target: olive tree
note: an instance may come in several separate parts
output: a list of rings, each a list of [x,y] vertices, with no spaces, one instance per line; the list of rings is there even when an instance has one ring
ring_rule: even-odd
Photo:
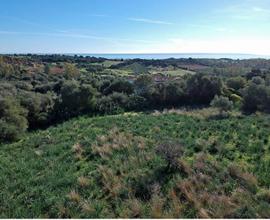
[[[218,96],[216,95],[213,100],[212,100],[210,105],[215,108],[219,109],[220,115],[221,115],[228,112],[228,111],[232,110],[233,106],[233,102],[228,99],[228,97],[220,96]]]

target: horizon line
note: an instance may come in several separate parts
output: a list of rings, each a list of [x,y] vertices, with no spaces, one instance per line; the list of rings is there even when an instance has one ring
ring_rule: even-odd
[[[212,52],[153,52],[155,53],[147,52],[143,53],[137,52],[114,52],[116,53],[112,52],[0,52],[0,55],[25,55],[30,54],[43,55],[53,54],[51,55],[60,54],[64,54],[62,55],[70,54],[74,55],[79,54],[90,54],[99,55],[97,54],[106,55],[137,55],[135,54],[142,55],[154,55],[158,54],[162,55],[162,54],[166,55],[175,54],[175,55],[182,54],[192,54],[190,55],[199,54],[203,54],[224,55],[245,55],[264,56],[270,56],[270,54],[261,54],[237,52]]]

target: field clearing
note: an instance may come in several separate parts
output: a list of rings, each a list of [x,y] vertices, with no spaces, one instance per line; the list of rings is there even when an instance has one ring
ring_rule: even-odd
[[[161,73],[165,75],[174,76],[182,76],[188,74],[194,74],[195,72],[191,70],[187,70],[180,68],[176,68],[172,66],[170,66],[165,68],[159,67],[159,68],[151,66],[149,68],[149,72],[152,74],[156,74]]]
[[[264,115],[252,116],[233,116],[229,118],[217,120],[207,116],[199,117],[189,116],[183,113],[164,112],[160,114],[127,113],[120,115],[90,118],[86,117],[77,118],[46,130],[29,133],[19,142],[11,144],[2,144],[0,154],[0,185],[1,189],[0,198],[0,218],[20,218],[83,217],[192,217],[254,217],[258,216],[265,217],[269,216],[270,206],[268,200],[270,181],[269,167],[270,163],[270,118]],[[168,163],[164,157],[156,152],[156,147],[168,140],[180,142],[183,149],[183,155],[178,159],[181,166],[175,170],[168,170]],[[198,183],[191,181],[201,178]],[[204,202],[201,196],[209,199]]]
[[[104,66],[106,68],[108,68],[112,66],[112,65],[116,65],[121,63],[124,61],[116,61],[110,60],[106,60],[106,61],[99,63],[91,63],[91,65],[95,65]]]
[[[158,71],[154,70],[149,72],[152,74],[162,73],[163,75],[174,76],[183,76],[189,74],[195,74],[195,72],[187,70],[179,69],[175,70],[170,70],[166,71],[166,70],[162,71]]]
[[[123,76],[133,75],[133,72],[129,70],[119,69],[107,69],[103,71],[102,74],[107,75]]]

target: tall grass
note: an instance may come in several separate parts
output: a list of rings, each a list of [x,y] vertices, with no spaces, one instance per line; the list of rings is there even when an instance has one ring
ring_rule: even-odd
[[[264,115],[252,116],[230,117],[222,120],[208,117],[199,117],[193,114],[178,114],[170,111],[158,115],[148,114],[128,114],[93,118],[81,117],[43,131],[28,133],[24,139],[17,143],[1,145],[0,158],[1,163],[0,170],[0,217],[13,218],[37,218],[41,217],[54,218],[114,218],[118,217],[127,218],[223,218],[270,217],[269,168],[269,150],[270,118]],[[48,142],[46,137],[51,137]]]

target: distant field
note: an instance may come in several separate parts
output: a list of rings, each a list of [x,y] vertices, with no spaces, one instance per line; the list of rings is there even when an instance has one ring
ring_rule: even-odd
[[[107,68],[111,67],[112,65],[116,65],[120,63],[122,63],[122,61],[115,61],[111,60],[107,60],[101,63],[90,63],[93,65],[102,65]]]
[[[171,70],[165,71],[167,70],[163,71],[157,71],[153,70],[155,71],[150,71],[152,74],[161,73],[165,75],[174,76],[182,76],[188,74],[193,74],[196,72],[180,69],[176,69],[178,70]]]
[[[111,74],[117,76],[124,76],[133,75],[133,72],[131,70],[115,69],[107,69],[103,71],[102,74],[106,75],[110,74],[109,75]]]
[[[261,217],[266,218],[270,216],[269,192],[270,182],[270,118],[266,116],[233,116],[227,119],[220,120],[204,115],[199,111],[188,116],[184,112],[145,114],[128,113],[123,115],[98,117],[93,118],[83,117],[71,120],[55,127],[46,130],[29,133],[19,142],[12,144],[0,144],[0,188],[0,218],[54,218],[58,217],[89,218],[142,217],[146,218],[175,217],[201,218],[214,217],[254,218]],[[174,145],[167,144],[167,149],[173,151],[179,147],[182,153],[177,158],[164,156],[170,154],[163,148],[157,152],[157,146],[162,146],[163,139],[168,143],[178,143]]]

